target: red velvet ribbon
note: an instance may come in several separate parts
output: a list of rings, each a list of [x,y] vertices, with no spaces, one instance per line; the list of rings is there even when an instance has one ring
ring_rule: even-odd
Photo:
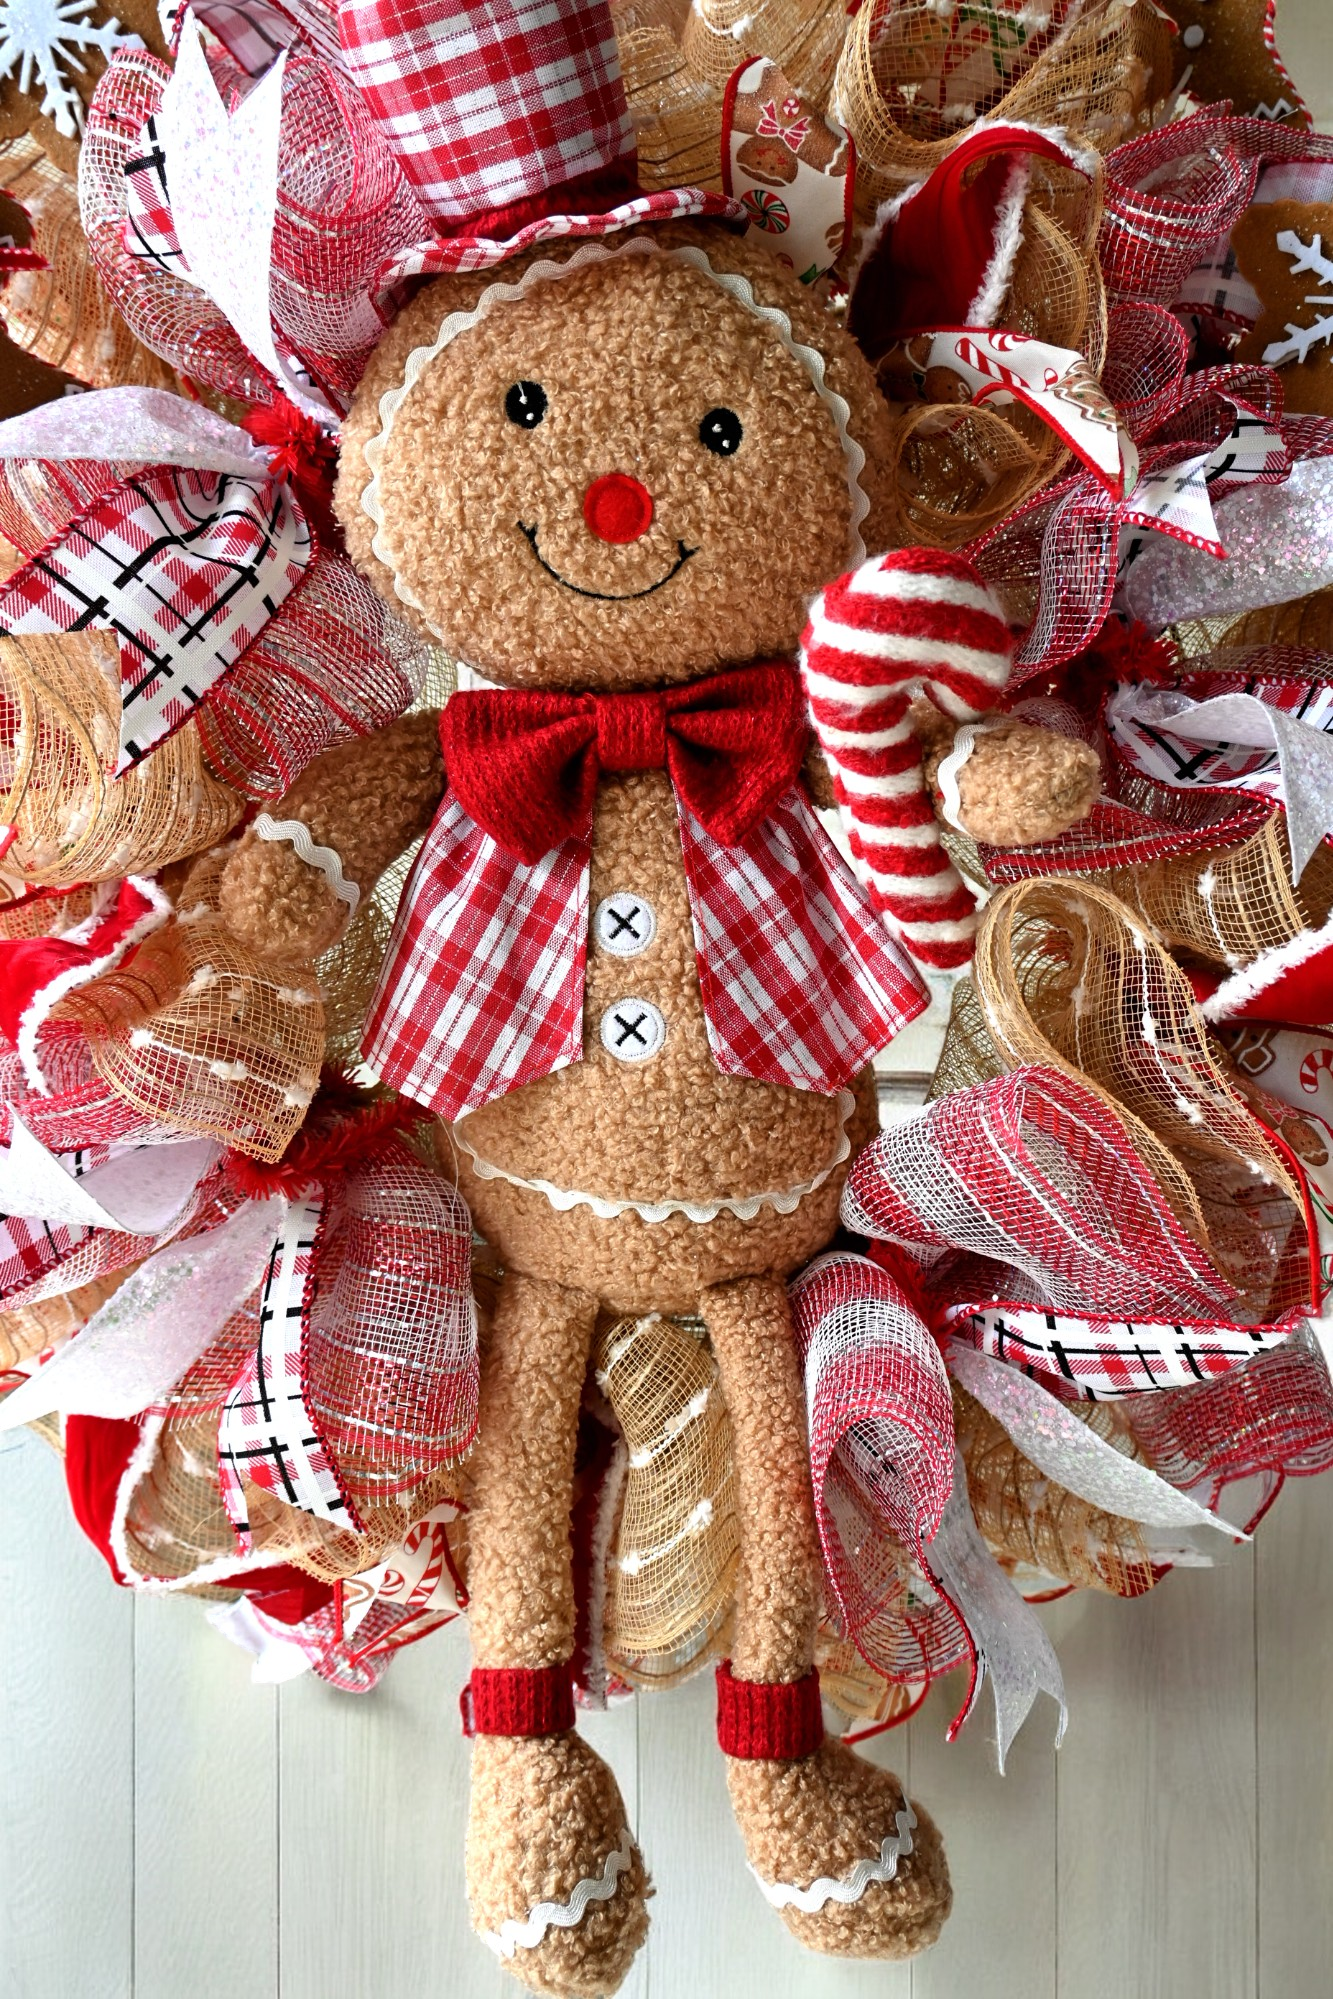
[[[719,1745],[726,1755],[747,1760],[796,1760],[809,1756],[821,1746],[825,1735],[817,1669],[792,1683],[766,1683],[735,1679],[729,1659],[720,1663],[715,1674],[718,1693],[717,1734]]]
[[[572,694],[477,690],[456,694],[442,711],[441,742],[451,791],[474,822],[528,866],[569,838],[589,838],[599,774],[665,768],[687,809],[722,846],[737,845],[797,781],[806,748],[807,728],[798,673],[787,661],[737,668],[684,686],[657,691],[609,694]]]

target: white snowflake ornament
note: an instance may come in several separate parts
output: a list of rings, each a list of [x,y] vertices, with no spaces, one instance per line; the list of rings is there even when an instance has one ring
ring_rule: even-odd
[[[1312,273],[1321,291],[1304,295],[1304,304],[1316,308],[1315,318],[1308,324],[1286,323],[1285,338],[1269,343],[1261,356],[1265,364],[1276,368],[1292,360],[1304,362],[1315,345],[1328,343],[1333,337],[1333,258],[1324,252],[1321,233],[1315,232],[1307,245],[1294,229],[1277,233],[1275,247],[1289,259],[1292,276]]]
[[[77,138],[83,127],[83,105],[69,77],[69,70],[85,73],[79,51],[97,50],[109,60],[116,49],[132,39],[116,20],[98,25],[90,20],[94,0],[0,0],[0,77],[16,76],[20,91],[30,93],[35,83],[41,92],[40,108],[63,137]]]

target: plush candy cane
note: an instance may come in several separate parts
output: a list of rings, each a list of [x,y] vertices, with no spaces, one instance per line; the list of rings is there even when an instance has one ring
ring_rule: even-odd
[[[874,899],[911,953],[924,964],[943,968],[963,965],[972,957],[976,924],[975,903],[944,850],[907,711],[914,696],[923,691],[948,717],[968,723],[993,706],[1009,677],[1013,643],[1000,606],[971,564],[959,556],[935,550],[907,549],[873,559],[835,581],[814,601],[800,660],[815,729],[829,761],[853,852],[863,864]]]

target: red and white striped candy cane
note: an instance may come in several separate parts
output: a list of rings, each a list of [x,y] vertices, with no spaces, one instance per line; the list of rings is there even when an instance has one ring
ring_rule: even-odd
[[[873,559],[829,585],[814,603],[802,644],[801,669],[815,729],[829,763],[853,851],[866,870],[870,891],[892,927],[919,962],[936,967],[960,967],[972,958],[977,920],[973,898],[947,856],[924,779],[921,751],[907,716],[911,700],[922,691],[950,718],[970,722],[994,705],[1009,677],[1014,642],[998,602],[969,561],[938,550],[906,549]]]

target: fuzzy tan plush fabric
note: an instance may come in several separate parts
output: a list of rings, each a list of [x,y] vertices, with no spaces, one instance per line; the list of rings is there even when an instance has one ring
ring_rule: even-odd
[[[432,360],[398,411],[378,483],[384,522],[378,536],[408,594],[400,609],[426,619],[454,652],[502,684],[545,687],[654,686],[694,678],[724,663],[794,652],[812,592],[848,564],[851,506],[844,453],[829,408],[776,326],[758,318],[707,274],[661,251],[701,250],[717,272],[741,274],[762,304],[780,307],[796,337],[825,356],[828,383],[851,407],[851,433],[868,457],[862,481],[873,508],[862,532],[867,548],[881,547],[888,532],[873,469],[886,460],[887,413],[867,364],[823,308],[762,249],[720,230],[683,224],[654,231],[647,254],[617,237],[616,252],[497,307]],[[370,548],[375,531],[360,502],[369,477],[363,446],[380,431],[379,399],[401,383],[408,355],[431,342],[448,314],[473,307],[492,280],[458,276],[434,282],[403,313],[373,358],[343,432],[338,504],[353,558],[394,602],[395,581]],[[653,521],[646,534],[626,546],[597,541],[585,527],[583,497],[592,479],[614,471],[634,477],[652,495]],[[743,438],[733,455],[717,456],[700,441],[700,424],[718,407],[739,417]],[[547,404],[534,428],[507,419],[505,395],[516,382],[536,383]],[[573,256],[550,245],[505,267],[505,284],[519,283],[528,264]],[[542,586],[538,558],[563,581]]]
[[[820,1564],[805,1425],[804,1391],[797,1360],[785,1284],[772,1278],[753,1278],[718,1287],[704,1294],[703,1309],[733,1427],[742,1535],[732,1669],[738,1678],[772,1683],[797,1681],[811,1670],[818,1613]]]
[[[339,856],[344,875],[368,897],[383,870],[428,826],[442,795],[444,780],[436,713],[407,715],[369,739],[340,745],[313,762],[269,815],[275,820],[303,821],[316,845],[331,847]],[[279,948],[315,957],[335,942],[346,922],[348,905],[336,895],[323,873],[302,860],[287,841],[265,841],[248,832],[224,871],[219,898],[221,913],[234,934],[258,952]]]
[[[499,1933],[505,1921],[524,1922],[531,1907],[542,1901],[568,1901],[580,1880],[598,1878],[607,1856],[616,1850],[628,1819],[615,1778],[602,1760],[574,1733],[540,1738],[477,1737],[473,1751],[472,1786],[466,1857],[468,1888],[474,1926],[479,1932]],[[648,1877],[636,1845],[610,1899],[591,1902],[577,1927],[553,1927],[533,1946],[520,1945],[506,1967],[534,1991],[577,1999],[597,1999],[620,1986],[648,1930]]]
[[[591,947],[587,962],[583,1059],[473,1112],[459,1127],[460,1184],[479,1226],[512,1268],[592,1290],[615,1310],[695,1310],[704,1285],[768,1271],[789,1274],[820,1248],[834,1229],[845,1164],[836,1166],[791,1215],[764,1206],[751,1221],[726,1213],[705,1224],[678,1215],[648,1223],[631,1212],[606,1220],[584,1204],[559,1212],[544,1194],[477,1173],[464,1147],[518,1178],[618,1201],[704,1201],[788,1190],[816,1176],[843,1148],[843,1115],[837,1099],[719,1073],[708,1046],[674,802],[665,773],[650,772],[603,780],[596,805],[589,904],[626,889],[650,903],[657,922],[652,944],[630,959]],[[658,1006],[668,1025],[667,1042],[650,1062],[618,1061],[602,1044],[598,1024],[607,1005],[629,992]],[[846,1135],[854,1148],[875,1129],[873,1085],[865,1083]]]
[[[766,1883],[806,1887],[822,1877],[845,1878],[859,1860],[877,1857],[883,1837],[895,1834],[895,1816],[905,1797],[897,1778],[828,1738],[815,1755],[792,1762],[727,1760],[728,1786],[750,1863]],[[845,1904],[829,1899],[820,1910],[808,1913],[790,1905],[780,1911],[789,1931],[811,1949],[844,1956],[903,1960],[934,1943],[951,1909],[952,1893],[942,1842],[930,1816],[914,1803],[917,1819],[911,1855],[901,1857],[893,1880],[870,1884],[858,1900]]]
[[[870,512],[861,529],[867,549],[885,546],[888,516],[876,468],[889,462],[887,409],[840,323],[756,245],[724,229],[686,223],[615,241],[606,255],[548,243],[534,257],[575,266],[522,287],[531,259],[426,286],[383,340],[344,428],[337,504],[353,557],[385,596],[502,686],[581,690],[670,686],[746,660],[794,653],[812,594],[851,560],[852,497],[840,420],[845,416]],[[486,1668],[555,1666],[574,1646],[568,1511],[579,1400],[595,1311],[702,1311],[713,1333],[742,1470],[742,1587],[733,1653],[755,1679],[798,1679],[809,1667],[820,1584],[801,1391],[782,1281],[832,1236],[846,1161],[876,1125],[872,1078],[847,1102],[719,1073],[706,1038],[675,803],[663,772],[604,777],[595,812],[589,910],[621,890],[652,904],[656,934],[631,958],[589,942],[582,1061],[517,1089],[454,1127],[461,1189],[507,1271],[484,1347],[469,1581],[476,1662]],[[467,1851],[475,1924],[492,1932],[597,1874],[623,1831],[623,1809],[611,1775],[575,1735],[477,1739]],[[876,1850],[901,1795],[892,1780],[827,1747],[796,1765],[751,1765],[732,1781],[747,1840],[774,1878],[813,1878]],[[579,1995],[615,1990],[646,1928],[646,1879],[637,1852],[611,1897],[507,1962],[534,1989]],[[369,788],[316,780],[302,794],[314,836],[348,856],[348,819],[370,812],[387,844],[412,838],[438,772],[409,730]],[[808,1931],[832,1949],[894,1955],[933,1935],[948,1903],[937,1842],[895,1891]],[[631,995],[661,1010],[667,1039],[644,1063],[619,1062],[600,1040],[603,1011]],[[710,1220],[599,1213],[577,1193],[606,1202],[734,1202],[777,1193],[748,1219],[724,1208]],[[480,316],[415,373],[383,450],[365,456],[415,349],[429,348],[447,316],[480,307]],[[290,874],[276,897],[244,848],[247,910],[269,893],[273,920],[287,920]],[[835,403],[821,394],[800,347],[816,349]],[[361,502],[377,458],[379,531]]]
[[[478,1435],[473,1474],[469,1564],[470,1628],[475,1662],[480,1666],[548,1667],[568,1659],[573,1651],[574,1613],[568,1521],[572,1492],[576,1424],[596,1309],[591,1296],[509,1274],[504,1278],[482,1354]]]
[[[1100,794],[1102,778],[1100,758],[1089,745],[1018,718],[990,717],[957,774],[959,813],[962,829],[975,840],[1000,847],[1021,846],[1055,838],[1086,817]],[[936,788],[939,766],[953,746],[957,726],[924,698],[912,704],[911,721],[923,749],[924,774],[929,787]]]

